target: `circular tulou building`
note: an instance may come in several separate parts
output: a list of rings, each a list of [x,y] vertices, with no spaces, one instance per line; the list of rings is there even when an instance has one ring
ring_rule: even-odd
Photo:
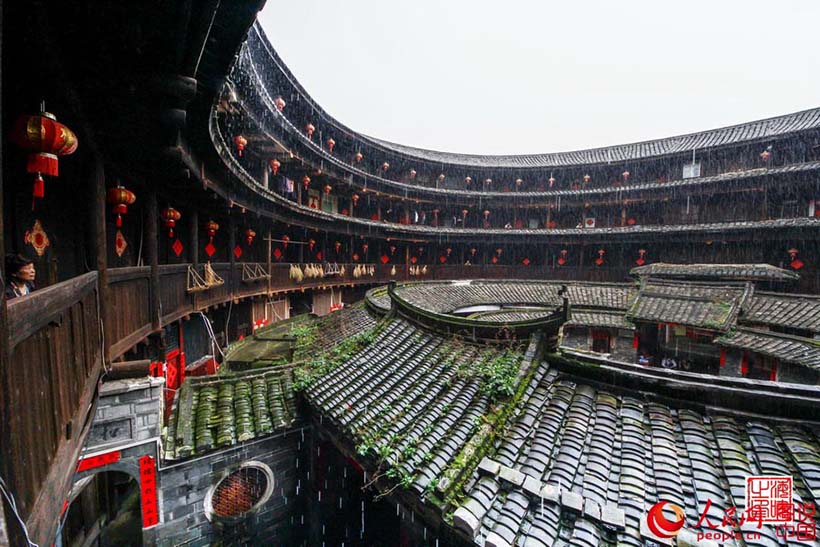
[[[296,80],[255,18],[265,1],[58,2],[34,0],[2,6],[2,176],[0,180],[0,246],[5,296],[0,309],[0,544],[83,546],[177,545],[595,547],[818,545],[813,509],[820,498],[820,108],[657,140],[568,152],[505,156],[457,154],[416,148],[364,135],[336,121]]]

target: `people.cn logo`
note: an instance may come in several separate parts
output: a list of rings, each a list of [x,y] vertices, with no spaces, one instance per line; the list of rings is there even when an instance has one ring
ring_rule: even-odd
[[[660,501],[649,509],[646,519],[648,528],[656,537],[666,539],[671,538],[677,535],[683,526],[685,521],[685,514],[683,509],[677,505],[667,501]],[[663,511],[666,506],[673,511],[675,515],[675,520],[669,520],[663,515]]]

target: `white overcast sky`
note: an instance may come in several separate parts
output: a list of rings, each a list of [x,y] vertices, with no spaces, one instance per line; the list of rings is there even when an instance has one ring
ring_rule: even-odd
[[[312,97],[337,120],[364,134],[412,146],[455,152],[498,154],[551,152],[619,144],[710,129],[820,106],[820,1],[816,0],[511,0],[490,2],[481,0],[301,0],[288,2],[269,0],[259,18],[273,46]]]

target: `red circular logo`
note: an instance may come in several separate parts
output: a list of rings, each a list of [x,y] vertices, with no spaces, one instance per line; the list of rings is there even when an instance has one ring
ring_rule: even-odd
[[[683,509],[677,505],[666,501],[660,501],[650,508],[647,514],[647,525],[653,534],[660,538],[670,538],[676,536],[685,523],[685,514]],[[673,521],[668,520],[663,514],[663,508],[668,505],[675,514],[676,519]]]

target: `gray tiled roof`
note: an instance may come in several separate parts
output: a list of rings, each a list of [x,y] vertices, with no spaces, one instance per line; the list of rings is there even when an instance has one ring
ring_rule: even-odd
[[[641,277],[650,276],[658,278],[719,279],[723,280],[776,281],[793,281],[799,279],[799,274],[767,264],[677,264],[655,263],[644,266],[634,268],[629,272],[633,275]]]
[[[494,304],[524,304],[550,306],[561,306],[562,300],[558,295],[561,285],[556,283],[520,281],[471,281],[467,282],[451,282],[408,284],[397,286],[396,295],[415,306],[435,313],[447,313],[463,307]]]
[[[720,411],[695,411],[675,404],[654,402],[639,393],[607,391],[549,371],[527,394],[518,413],[497,450],[487,456],[478,469],[477,479],[468,487],[466,499],[453,515],[453,524],[478,544],[540,546],[654,545],[643,526],[648,508],[659,500],[667,500],[685,509],[687,531],[710,531],[705,521],[703,529],[696,529],[697,518],[710,498],[709,520],[719,525],[727,508],[734,506],[744,511],[746,475],[795,475],[795,502],[812,502],[820,489],[820,445],[815,435],[817,424],[782,424]],[[740,531],[761,533],[759,545],[778,545],[774,527],[759,528],[748,520]]]
[[[784,362],[793,363],[820,370],[820,342],[798,337],[750,329],[740,328],[715,340],[718,345],[748,350],[770,356]]]
[[[552,315],[553,311],[549,310],[527,310],[513,309],[511,310],[503,310],[481,314],[473,319],[481,321],[500,321],[513,322],[528,321],[545,317]]]
[[[640,321],[672,323],[725,331],[735,324],[737,316],[742,306],[752,293],[751,284],[712,284],[693,282],[669,281],[650,279],[645,280],[634,303],[627,313],[628,319]]]
[[[405,155],[447,164],[481,167],[506,167],[519,168],[571,166],[628,161],[689,152],[714,147],[771,139],[796,132],[820,128],[820,107],[782,116],[684,135],[642,142],[591,149],[566,152],[520,155],[482,155],[462,154],[428,150],[394,143],[371,137],[365,137],[376,144]]]
[[[572,307],[626,310],[637,293],[637,287],[633,284],[597,283],[587,283],[578,282],[567,284],[566,294]]]
[[[820,333],[820,298],[816,295],[796,295],[762,292],[756,292],[751,300],[749,307],[741,318],[742,322],[765,324],[812,331]]]
[[[565,325],[572,326],[603,327],[607,328],[634,329],[634,325],[627,320],[623,312],[609,312],[580,310],[572,309],[570,318]]]

